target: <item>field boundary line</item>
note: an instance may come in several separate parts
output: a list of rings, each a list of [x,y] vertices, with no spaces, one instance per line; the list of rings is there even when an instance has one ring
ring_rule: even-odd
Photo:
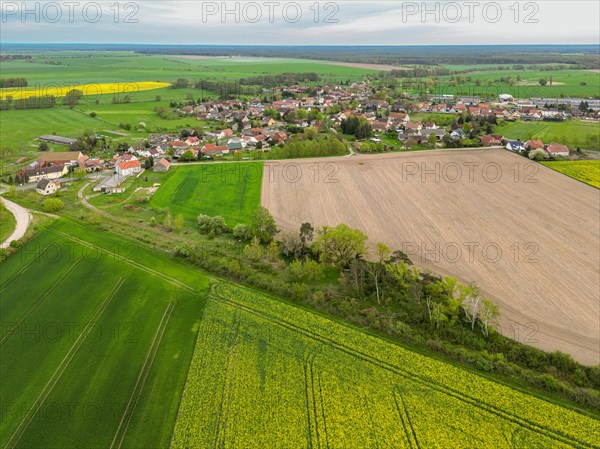
[[[157,352],[161,342],[169,320],[172,313],[175,307],[172,302],[167,305],[147,353],[140,371],[135,385],[124,411],[109,449],[112,449],[119,434],[125,418],[128,416],[127,421],[120,438],[117,448],[121,448],[136,407],[153,364]]]
[[[98,307],[78,337],[60,363],[34,402],[35,409],[32,413],[25,416],[15,430],[7,443],[3,449],[10,449],[16,445],[34,418],[37,413],[53,390],[72,360],[79,350],[85,339],[94,327],[108,305],[112,300],[125,281],[125,277],[121,277],[113,287],[109,293]],[[17,437],[13,444],[10,443]],[[22,431],[19,429],[24,425]]]
[[[442,384],[429,378],[391,364],[361,351],[310,330],[301,327],[283,319],[253,308],[245,304],[242,304],[213,292],[212,297],[219,301],[236,306],[248,312],[286,328],[309,337],[333,347],[343,352],[391,372],[403,375],[416,382],[444,394],[464,402],[533,431],[543,434],[562,443],[577,447],[599,447],[586,442],[581,441],[569,435],[565,435],[560,431],[552,430],[534,422],[513,414],[509,411],[503,410],[491,404],[485,403],[462,392]]]
[[[0,340],[0,347],[4,345],[8,340],[16,331],[16,330],[50,295],[68,276],[79,264],[83,258],[80,257],[72,264],[67,267],[45,292],[42,293],[38,298],[24,313],[19,319],[7,332]]]
[[[94,244],[69,235],[60,231],[54,231],[75,242],[87,247],[92,248],[126,262],[134,267],[160,278],[176,286],[191,292],[196,292],[196,290],[188,285],[177,279],[160,272],[133,260],[117,254],[109,250]]]

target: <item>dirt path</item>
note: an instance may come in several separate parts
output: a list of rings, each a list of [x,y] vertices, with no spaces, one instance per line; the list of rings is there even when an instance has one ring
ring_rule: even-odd
[[[463,282],[475,281],[502,309],[501,330],[506,335],[545,350],[560,350],[587,364],[600,364],[600,191],[505,150],[494,149],[472,150],[457,151],[444,150],[357,156],[350,158],[329,158],[334,170],[315,176],[314,161],[296,160],[295,172],[302,175],[293,179],[284,173],[286,160],[276,164],[265,163],[261,203],[271,211],[281,229],[297,231],[301,223],[310,222],[315,226],[346,224],[362,230],[368,235],[372,244],[382,240],[394,249],[402,249],[418,265],[437,273],[457,277]]]
[[[31,220],[31,215],[29,211],[21,206],[0,196],[0,199],[6,207],[14,216],[16,220],[16,224],[15,229],[11,235],[0,245],[1,248],[7,248],[10,244],[11,241],[20,239],[24,236]]]

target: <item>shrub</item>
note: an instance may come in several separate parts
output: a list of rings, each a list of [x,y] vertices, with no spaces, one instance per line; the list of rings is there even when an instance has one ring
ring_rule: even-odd
[[[247,225],[243,224],[237,224],[233,229],[233,236],[238,239],[241,240],[250,240],[252,236],[252,235]]]
[[[212,217],[202,214],[200,214],[197,219],[198,225],[198,229],[203,233],[208,234],[212,236],[220,235],[228,231],[229,229],[222,216],[216,216]]]
[[[95,118],[97,116],[96,112],[90,112],[90,117]]]
[[[64,202],[61,200],[57,198],[47,198],[44,202],[44,210],[48,212],[56,212],[62,210],[64,207]]]
[[[22,246],[22,242],[19,240],[12,240],[9,245],[13,248],[18,248]]]

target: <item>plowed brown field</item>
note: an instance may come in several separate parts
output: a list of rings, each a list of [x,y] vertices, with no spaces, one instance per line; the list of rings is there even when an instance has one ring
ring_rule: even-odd
[[[438,273],[452,275],[464,282],[475,281],[502,310],[501,329],[504,334],[546,350],[560,350],[571,354],[579,361],[590,364],[600,364],[600,191],[507,151],[487,149],[481,150],[433,151],[266,163],[262,192],[262,204],[270,210],[281,228],[295,230],[306,220],[315,226],[345,224],[364,230],[372,244],[383,240],[393,249],[403,249],[416,264]]]

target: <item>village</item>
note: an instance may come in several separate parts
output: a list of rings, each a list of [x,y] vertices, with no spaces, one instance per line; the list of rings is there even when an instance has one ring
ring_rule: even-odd
[[[16,173],[15,182],[23,184],[36,185],[37,192],[44,195],[53,194],[65,180],[101,172],[105,175],[95,184],[94,191],[109,194],[124,193],[123,183],[129,176],[139,176],[146,168],[158,172],[167,172],[172,164],[195,161],[268,159],[272,149],[282,148],[290,141],[300,141],[326,134],[333,135],[347,143],[351,154],[437,148],[502,147],[536,160],[567,158],[580,150],[555,142],[544,142],[539,139],[513,140],[493,132],[499,122],[562,121],[575,117],[594,121],[600,119],[600,100],[569,98],[555,99],[514,99],[511,95],[501,94],[496,98],[483,100],[478,97],[455,97],[451,95],[432,95],[426,102],[414,95],[391,103],[381,98],[367,82],[357,82],[349,86],[327,85],[318,88],[304,85],[280,87],[271,93],[280,100],[270,101],[266,98],[207,101],[196,104],[179,105],[173,110],[180,115],[193,117],[209,126],[182,129],[176,133],[153,133],[142,141],[114,154],[112,158],[103,158],[79,151],[45,152]],[[43,135],[38,140],[77,149],[77,140],[54,135]],[[443,124],[415,119],[410,116],[439,117],[448,117]]]

